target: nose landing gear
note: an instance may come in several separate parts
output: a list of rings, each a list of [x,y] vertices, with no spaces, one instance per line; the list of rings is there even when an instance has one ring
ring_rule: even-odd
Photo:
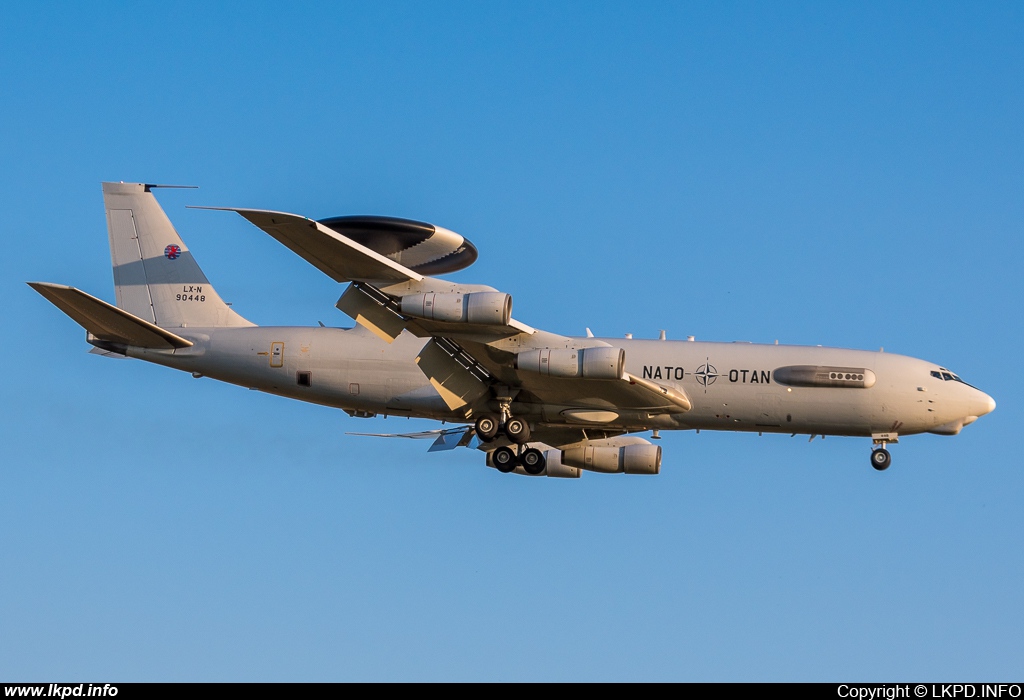
[[[878,471],[885,471],[891,464],[892,460],[891,455],[886,448],[889,443],[894,444],[898,443],[898,435],[895,433],[877,433],[872,435],[873,443],[875,447],[871,454],[871,464],[874,469]]]

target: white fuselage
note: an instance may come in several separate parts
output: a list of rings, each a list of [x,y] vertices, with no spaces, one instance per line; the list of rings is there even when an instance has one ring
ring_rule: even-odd
[[[890,353],[818,347],[682,341],[602,339],[624,349],[628,373],[680,390],[693,402],[689,412],[667,415],[624,414],[601,424],[608,429],[699,429],[862,436],[932,432],[952,434],[996,407],[990,396],[960,381],[943,380],[943,370],[933,363]],[[180,330],[195,346],[174,351],[129,349],[131,356],[261,391],[344,409],[356,415],[387,414],[466,422],[466,417],[452,412],[413,361],[426,341],[405,332],[389,345],[362,328],[250,327]],[[867,388],[783,385],[776,380],[775,369],[793,366],[830,366],[864,368],[874,374],[874,384]],[[544,423],[569,423],[558,406],[521,406],[516,410]]]

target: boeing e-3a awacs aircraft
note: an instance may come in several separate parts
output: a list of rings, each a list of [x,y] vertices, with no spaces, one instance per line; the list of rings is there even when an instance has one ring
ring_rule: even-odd
[[[35,282],[29,285],[86,329],[94,353],[132,357],[274,394],[342,409],[354,417],[389,415],[429,418],[454,423],[459,427],[389,437],[433,437],[432,451],[471,446],[486,452],[486,464],[507,473],[577,478],[581,471],[658,474],[662,449],[635,434],[668,429],[718,430],[872,438],[871,466],[884,471],[892,461],[886,446],[907,435],[927,432],[950,436],[996,408],[993,399],[942,366],[897,354],[834,348],[728,343],[563,336],[535,329],[512,318],[512,296],[489,287],[453,283],[434,276],[462,269],[475,262],[477,251],[469,241],[447,229],[410,220],[369,216],[346,216],[317,221],[291,213],[231,208],[338,282],[349,284],[335,306],[356,321],[355,327],[258,327],[237,314],[214,290],[151,192],[155,184],[103,183],[116,295],[116,307],[69,286]]]

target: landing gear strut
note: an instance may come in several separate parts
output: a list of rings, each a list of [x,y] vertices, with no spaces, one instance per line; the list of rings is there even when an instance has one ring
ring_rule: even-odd
[[[523,450],[523,446],[529,441],[531,433],[529,424],[526,420],[511,416],[511,404],[514,394],[504,390],[497,397],[501,415],[485,414],[478,417],[475,424],[476,435],[484,442],[489,442],[495,439],[499,432],[503,432],[513,446],[500,446],[491,453],[492,464],[501,472],[510,473],[520,466],[528,473],[534,475],[542,474],[546,467],[546,461],[542,452],[532,448]]]
[[[531,433],[529,424],[526,420],[512,416],[510,408],[511,398],[507,397],[499,397],[500,415],[486,414],[480,415],[475,421],[475,431],[480,440],[484,442],[490,442],[497,436],[499,432],[503,432],[511,442],[517,445],[524,445],[529,441]]]

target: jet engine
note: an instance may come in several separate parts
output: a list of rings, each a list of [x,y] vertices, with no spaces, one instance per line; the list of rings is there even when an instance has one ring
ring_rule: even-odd
[[[586,446],[567,449],[562,452],[561,464],[596,472],[611,473],[623,472],[627,474],[646,474],[655,475],[660,472],[661,458],[661,447],[649,444],[633,444],[622,447],[598,446]]]
[[[581,473],[579,468],[563,464],[561,460],[561,452],[558,450],[545,450],[545,475],[549,477],[564,478],[579,478]]]
[[[625,361],[625,353],[623,349],[610,347],[591,347],[582,349],[544,349],[524,351],[516,355],[514,367],[518,370],[537,373],[548,376],[572,378],[578,377],[594,379],[621,379],[624,373]]]
[[[425,293],[402,296],[400,306],[402,314],[422,319],[449,322],[494,325],[508,325],[511,319],[512,299],[510,294],[497,292],[474,292],[470,293]]]

